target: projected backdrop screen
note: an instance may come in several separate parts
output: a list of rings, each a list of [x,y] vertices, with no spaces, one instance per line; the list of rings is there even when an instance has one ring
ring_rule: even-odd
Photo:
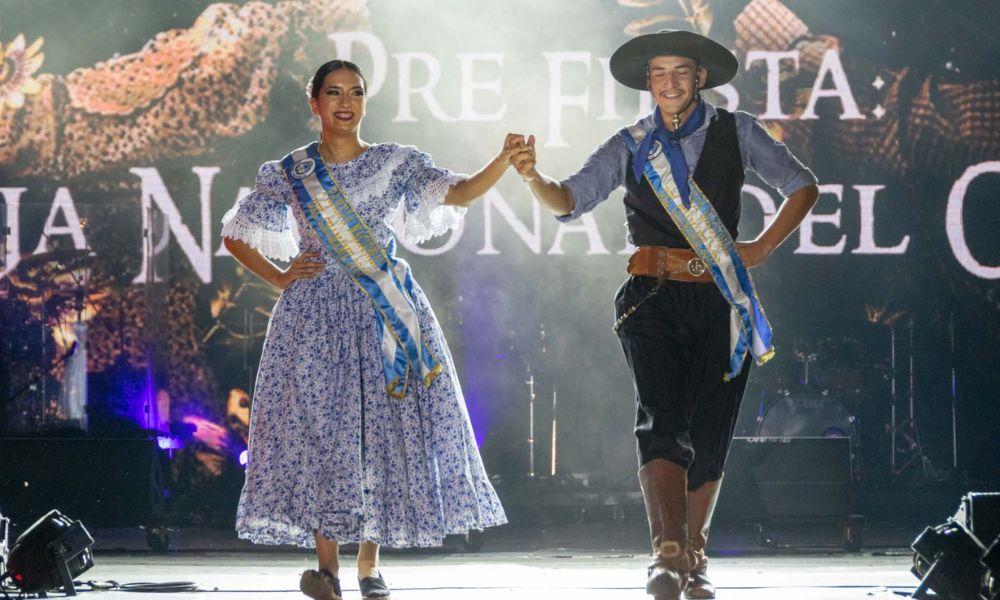
[[[559,179],[573,173],[599,143],[653,109],[650,96],[617,85],[608,73],[608,57],[627,37],[667,27],[708,33],[735,51],[742,65],[735,81],[705,94],[713,104],[757,115],[820,179],[820,200],[799,231],[753,276],[775,332],[777,358],[752,373],[739,433],[754,434],[756,417],[787,396],[820,398],[838,414],[858,417],[865,469],[876,474],[886,461],[891,382],[895,374],[900,411],[913,394],[921,434],[933,460],[944,466],[952,461],[951,406],[956,404],[958,461],[970,467],[996,431],[997,282],[1000,276],[996,202],[1000,183],[1000,107],[994,3],[887,2],[726,1],[380,2],[317,0],[239,3],[9,0],[0,21],[0,194],[5,227],[3,298],[5,433],[33,432],[81,417],[78,389],[86,381],[93,427],[192,428],[204,476],[218,474],[245,446],[247,405],[275,292],[238,267],[220,243],[220,218],[252,184],[258,167],[319,136],[306,103],[305,81],[318,65],[334,57],[356,60],[367,73],[370,101],[361,134],[366,141],[414,144],[454,171],[472,172],[498,152],[507,131],[536,135],[540,170]],[[558,470],[626,479],[634,473],[632,386],[612,329],[612,294],[623,279],[627,255],[621,190],[577,222],[561,224],[540,208],[512,170],[497,187],[473,205],[460,229],[420,246],[400,243],[447,334],[488,468],[497,472],[527,471],[530,393],[534,391],[537,470],[549,470],[553,396],[558,420]],[[783,201],[778,193],[751,176],[744,189],[740,239],[754,237]]]

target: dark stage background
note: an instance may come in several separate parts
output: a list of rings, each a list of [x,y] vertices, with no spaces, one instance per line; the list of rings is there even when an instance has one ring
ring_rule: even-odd
[[[822,185],[819,203],[804,227],[753,275],[775,332],[777,357],[752,374],[739,433],[757,434],[756,416],[779,431],[791,419],[854,434],[857,481],[878,483],[890,477],[891,340],[895,336],[897,423],[906,419],[911,394],[925,463],[917,459],[901,478],[944,477],[956,463],[975,483],[1000,481],[1000,408],[995,357],[1000,335],[998,315],[1000,150],[999,11],[995,2],[716,1],[390,2],[294,0],[278,3],[5,0],[0,21],[0,211],[8,228],[2,283],[2,436],[73,432],[84,417],[93,433],[160,430],[162,447],[172,447],[176,498],[240,479],[238,459],[245,446],[248,401],[274,293],[238,267],[221,246],[219,218],[252,183],[259,165],[315,138],[303,86],[315,66],[333,57],[353,58],[367,71],[371,95],[362,134],[367,141],[415,144],[453,171],[474,171],[497,152],[508,130],[537,135],[541,170],[560,178],[574,171],[596,145],[652,108],[648,96],[616,86],[607,72],[607,58],[628,35],[670,27],[705,31],[739,52],[741,74],[711,100],[756,114],[816,172]],[[535,204],[526,186],[512,173],[470,209],[461,231],[402,252],[435,307],[452,349],[488,469],[502,475],[528,471],[529,379],[535,387],[536,471],[549,473],[553,395],[558,397],[558,469],[616,485],[634,478],[632,386],[612,330],[612,295],[625,276],[626,247],[620,191],[583,221],[561,226]],[[753,238],[782,198],[752,177],[747,183],[741,239]],[[75,340],[78,351],[60,362]]]

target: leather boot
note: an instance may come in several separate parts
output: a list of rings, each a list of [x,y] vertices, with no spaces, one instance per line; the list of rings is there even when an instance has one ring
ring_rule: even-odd
[[[654,459],[639,468],[639,477],[648,519],[653,553],[648,572],[646,591],[657,600],[677,600],[685,588],[688,576],[694,565],[693,556],[689,549],[687,520],[688,516],[687,497],[687,473],[684,467],[663,459]]]
[[[685,595],[690,600],[715,599],[715,589],[707,574],[708,559],[705,553],[710,526],[721,485],[721,479],[705,483],[695,490],[688,493],[689,537],[689,544],[693,554],[695,563],[693,568],[689,574]]]

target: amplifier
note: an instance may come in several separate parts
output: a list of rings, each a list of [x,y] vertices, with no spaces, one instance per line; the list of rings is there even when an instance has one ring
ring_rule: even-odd
[[[827,520],[846,523],[851,514],[851,454],[850,439],[845,437],[735,437],[732,442],[716,514],[722,520],[755,521],[796,521]]]

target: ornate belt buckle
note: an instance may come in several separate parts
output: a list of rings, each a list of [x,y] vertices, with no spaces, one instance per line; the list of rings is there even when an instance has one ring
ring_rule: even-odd
[[[691,276],[698,277],[704,274],[707,269],[706,265],[702,259],[696,257],[689,260],[686,265],[686,270]]]

